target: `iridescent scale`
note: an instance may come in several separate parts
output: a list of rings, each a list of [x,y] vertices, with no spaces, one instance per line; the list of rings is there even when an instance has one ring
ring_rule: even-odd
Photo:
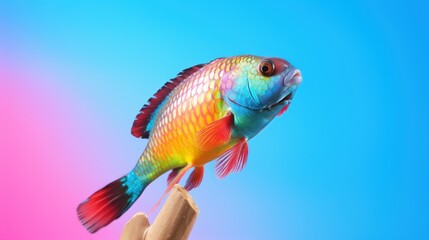
[[[235,68],[238,63],[246,62],[241,58],[232,59],[218,59],[207,65],[191,76],[173,90],[165,104],[159,112],[152,129],[146,149],[140,158],[142,174],[150,179],[158,177],[160,173],[174,168],[181,167],[189,163],[196,165],[202,165],[218,157],[227,149],[235,143],[233,142],[212,151],[203,151],[196,146],[196,133],[214,121],[226,116],[228,106],[224,102],[221,95],[221,80],[225,73]]]

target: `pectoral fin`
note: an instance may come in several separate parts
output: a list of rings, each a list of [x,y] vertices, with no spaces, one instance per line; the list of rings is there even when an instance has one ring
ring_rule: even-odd
[[[215,166],[216,171],[216,175],[220,178],[224,178],[226,176],[231,172],[237,172],[242,170],[246,164],[248,155],[248,146],[246,138],[242,138],[236,145],[227,151],[217,159]]]
[[[213,122],[197,133],[197,146],[203,150],[209,150],[222,145],[228,142],[231,136],[232,129],[234,121],[234,117],[231,112],[224,117]]]

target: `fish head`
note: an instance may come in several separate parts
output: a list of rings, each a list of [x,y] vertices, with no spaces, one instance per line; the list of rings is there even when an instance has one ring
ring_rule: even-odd
[[[244,56],[235,61],[237,65],[222,78],[221,88],[227,101],[233,105],[251,110],[262,111],[279,111],[289,104],[293,98],[298,87],[302,80],[301,72],[284,59],[278,58],[261,57],[253,56]]]

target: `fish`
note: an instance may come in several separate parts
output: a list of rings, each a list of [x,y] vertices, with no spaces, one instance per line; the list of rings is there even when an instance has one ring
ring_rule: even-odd
[[[282,115],[288,108],[302,80],[301,71],[282,58],[241,55],[214,59],[210,63],[196,65],[182,71],[158,90],[141,109],[134,121],[131,130],[133,137],[148,139],[147,145],[134,168],[127,174],[94,193],[77,207],[78,219],[91,234],[106,226],[126,212],[150,183],[168,171],[167,188],[161,199],[182,179],[186,172],[192,170],[184,187],[189,191],[199,186],[203,180],[205,164],[215,160],[215,170],[217,177],[222,178],[233,172],[241,171],[245,167],[248,156],[248,141],[254,137],[276,117]]]

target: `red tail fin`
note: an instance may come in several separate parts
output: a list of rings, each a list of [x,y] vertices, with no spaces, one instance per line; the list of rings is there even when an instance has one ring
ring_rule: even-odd
[[[132,172],[132,174],[130,174],[109,184],[100,190],[91,195],[88,199],[79,205],[77,209],[78,217],[81,222],[89,232],[94,233],[114,220],[120,217],[135,201],[140,195],[144,189],[143,185]]]

